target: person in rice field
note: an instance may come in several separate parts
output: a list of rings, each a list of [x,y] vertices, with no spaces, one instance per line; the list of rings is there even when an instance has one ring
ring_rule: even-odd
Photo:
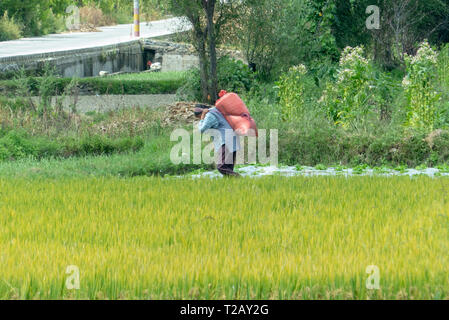
[[[197,104],[194,112],[196,117],[200,119],[198,126],[198,130],[202,133],[207,133],[208,130],[215,130],[212,135],[214,141],[216,157],[216,163],[218,171],[224,176],[231,176],[236,177],[240,176],[234,169],[237,151],[240,150],[240,143],[239,138],[235,133],[232,128],[219,110],[214,107],[211,108],[205,105]]]

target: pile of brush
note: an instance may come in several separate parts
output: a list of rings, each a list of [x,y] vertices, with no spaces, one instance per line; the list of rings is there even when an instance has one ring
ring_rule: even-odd
[[[167,106],[162,120],[162,124],[166,126],[171,126],[181,124],[195,123],[198,119],[194,116],[194,110],[197,103],[191,102],[178,102],[173,105]]]

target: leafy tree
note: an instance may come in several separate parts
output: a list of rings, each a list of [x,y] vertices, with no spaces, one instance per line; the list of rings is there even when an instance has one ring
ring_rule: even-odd
[[[335,5],[334,0],[329,1],[323,0],[316,1],[309,0],[305,1],[293,0],[248,0],[238,19],[238,30],[235,34],[240,46],[243,50],[249,63],[255,65],[260,74],[265,78],[277,74],[281,71],[286,71],[292,66],[313,61],[327,57],[337,61],[339,53],[336,45],[332,27],[335,16]]]
[[[236,8],[244,2],[237,0],[220,1],[214,0],[170,0],[170,11],[179,16],[185,16],[192,26],[192,35],[194,46],[199,56],[202,101],[212,104],[218,99],[217,81],[217,59],[216,46],[219,41],[222,28],[231,18],[235,17]]]
[[[19,1],[11,0],[0,0],[0,14],[3,15],[5,11],[19,23],[23,26],[23,36],[35,36],[51,32],[57,31],[57,15],[65,14],[65,8],[73,2],[69,0],[23,0]]]
[[[428,38],[431,43],[439,45],[449,40],[449,0],[361,0],[337,0],[336,5],[336,17],[332,27],[338,46],[341,50],[348,45],[352,46],[363,45],[370,47],[377,63],[388,69],[392,69],[404,64],[405,54],[414,54],[417,49],[417,44]],[[366,15],[365,10],[370,5],[377,5],[380,9],[380,30],[369,30],[365,27]]]
[[[270,74],[276,62],[276,58],[280,52],[280,46],[279,39],[282,37],[281,32],[281,20],[285,12],[286,6],[286,1],[260,0],[249,0],[240,12],[238,19],[238,27],[235,33],[235,38],[239,40],[237,42],[242,49],[249,64],[254,70],[258,69],[259,73],[266,77]]]

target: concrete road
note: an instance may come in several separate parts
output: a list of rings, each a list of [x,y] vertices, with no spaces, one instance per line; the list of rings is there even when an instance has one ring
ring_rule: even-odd
[[[41,37],[27,38],[12,41],[0,42],[0,58],[34,54],[81,49],[109,45],[125,42],[138,39],[132,36],[132,24],[131,24],[97,28],[102,32],[78,32],[59,34],[54,34]],[[141,23],[141,38],[148,38],[168,35],[188,30],[189,28],[182,18],[172,18],[168,19],[146,23]]]

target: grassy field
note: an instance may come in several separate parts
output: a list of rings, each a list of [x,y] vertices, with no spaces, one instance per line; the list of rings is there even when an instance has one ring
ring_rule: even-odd
[[[359,177],[349,178],[293,178],[271,177],[258,179],[200,180],[149,178],[111,178],[72,178],[0,179],[0,298],[88,298],[92,299],[119,298],[199,298],[310,299],[314,298],[349,299],[421,298],[428,299],[449,298],[448,256],[449,224],[448,179]],[[380,269],[380,290],[366,290],[366,268],[374,264]],[[65,289],[68,265],[78,266],[80,273],[80,290]]]

